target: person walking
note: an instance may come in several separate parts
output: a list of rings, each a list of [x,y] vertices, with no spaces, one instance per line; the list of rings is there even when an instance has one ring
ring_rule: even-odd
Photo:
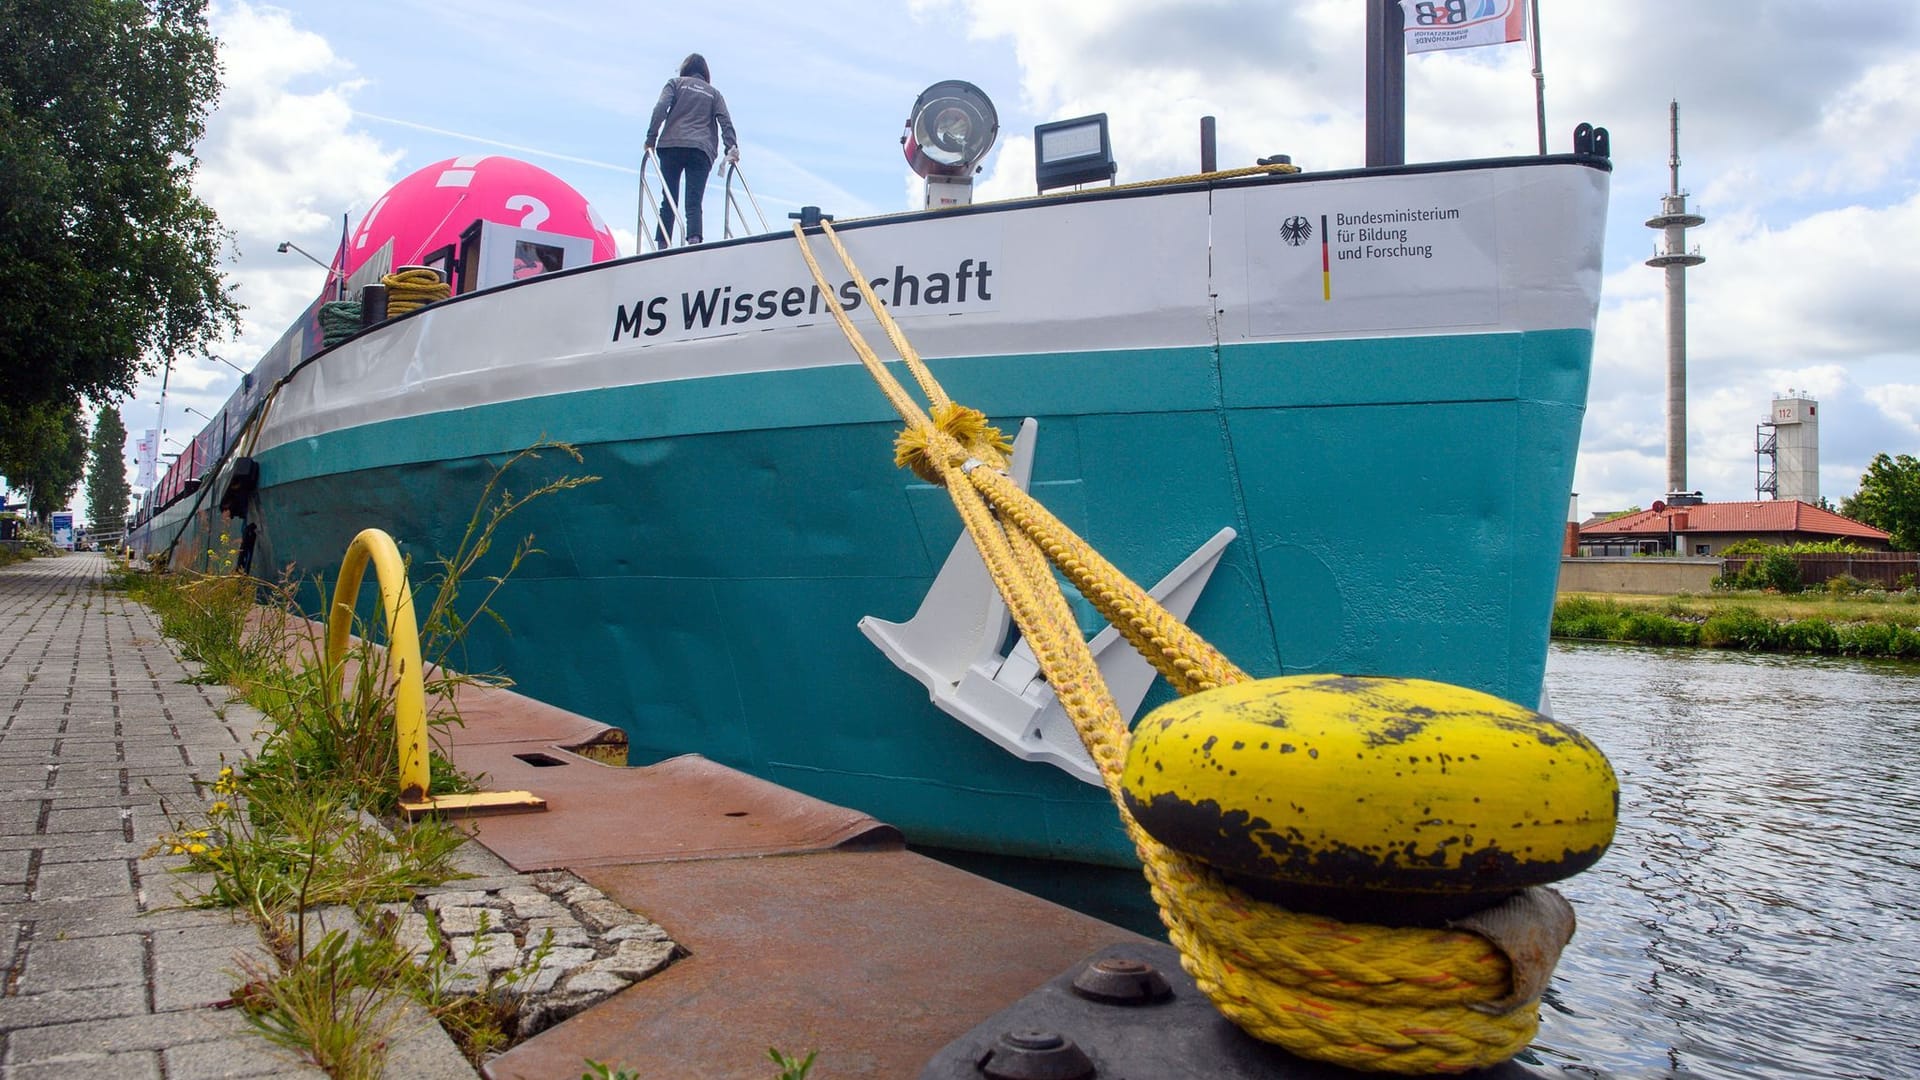
[[[645,142],[646,151],[657,153],[665,188],[656,231],[656,246],[666,248],[675,223],[674,196],[685,181],[680,203],[685,212],[685,243],[702,243],[704,189],[719,148],[715,131],[724,142],[728,164],[738,164],[739,152],[735,132],[723,96],[712,86],[709,67],[702,55],[693,52],[680,64],[679,75],[667,82],[651,115]]]

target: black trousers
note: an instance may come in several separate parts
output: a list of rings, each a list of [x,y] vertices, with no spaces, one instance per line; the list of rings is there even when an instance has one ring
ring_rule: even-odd
[[[666,189],[659,212],[659,225],[656,231],[656,247],[665,248],[676,221],[672,200],[685,179],[684,195],[679,199],[685,213],[687,241],[696,241],[703,238],[703,196],[712,166],[712,159],[698,148],[662,147],[656,150]]]

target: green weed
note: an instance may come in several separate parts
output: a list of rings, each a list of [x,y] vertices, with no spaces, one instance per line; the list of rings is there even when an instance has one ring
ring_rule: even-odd
[[[253,1027],[271,1041],[303,1056],[338,1080],[373,1080],[382,1074],[391,1040],[398,1026],[413,967],[410,957],[390,936],[378,934],[351,936],[339,930],[326,932],[310,951],[289,951],[270,966],[243,960],[241,973],[247,980],[234,997]]]
[[[775,1080],[805,1080],[814,1064],[818,1050],[811,1050],[802,1058],[792,1057],[775,1048],[769,1048],[768,1056],[780,1070]]]
[[[412,899],[417,889],[447,881],[462,833],[433,819],[411,824],[397,818],[398,752],[395,730],[395,680],[381,634],[361,625],[342,665],[326,665],[320,627],[301,615],[291,583],[270,584],[232,573],[234,551],[227,534],[206,555],[204,572],[165,573],[117,571],[108,583],[151,607],[183,655],[204,665],[203,679],[228,684],[269,718],[261,751],[239,768],[223,767],[207,791],[212,801],[197,815],[175,818],[149,854],[185,856],[189,869],[208,872],[212,885],[192,903],[246,910],[273,944],[273,962],[248,961],[236,997],[260,1032],[339,1077],[378,1076],[402,1002],[416,1000],[445,1025],[477,1063],[513,1038],[513,992],[546,959],[551,934],[527,964],[468,987],[438,932],[432,954],[417,964],[394,939],[392,921],[374,918],[375,904]],[[499,572],[481,578],[476,602],[460,600],[463,584],[487,555],[504,523],[530,501],[594,481],[595,477],[561,477],[516,496],[504,486],[508,471],[548,450],[581,460],[570,445],[543,442],[509,459],[489,480],[454,554],[436,559],[422,633],[431,733],[458,722],[451,695],[462,683],[500,680],[460,673],[447,665],[475,618],[494,617],[491,599],[536,548],[528,535],[514,547]],[[308,947],[308,913],[321,905],[349,906],[373,929],[353,936],[331,931]],[[437,752],[431,756],[434,793],[473,789]]]

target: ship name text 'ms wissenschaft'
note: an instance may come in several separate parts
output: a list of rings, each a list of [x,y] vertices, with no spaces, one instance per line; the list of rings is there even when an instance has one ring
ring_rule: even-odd
[[[758,289],[733,285],[719,285],[679,293],[677,297],[664,295],[618,306],[613,323],[612,339],[658,335],[672,328],[683,332],[826,314],[836,297],[842,310],[851,311],[863,302],[857,283],[848,278],[829,296],[814,284]],[[891,275],[875,277],[868,283],[876,295],[892,310],[991,303],[994,271],[987,260],[962,259],[954,271],[912,272],[898,264]]]

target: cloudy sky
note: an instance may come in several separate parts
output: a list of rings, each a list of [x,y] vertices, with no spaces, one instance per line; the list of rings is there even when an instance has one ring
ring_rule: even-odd
[[[580,0],[541,6],[518,0],[331,0],[274,6],[222,1],[212,15],[225,63],[225,89],[200,150],[199,189],[234,235],[230,272],[247,307],[245,332],[221,353],[245,368],[321,288],[324,272],[278,242],[330,258],[346,214],[354,224],[396,179],[457,154],[507,152],[553,171],[584,193],[632,251],[639,141],[657,92],[688,50],[704,52],[741,132],[744,174],[771,219],[807,202],[842,216],[906,208],[917,189],[896,141],[914,97],[931,82],[960,77],[985,88],[999,107],[1002,137],[977,190],[978,199],[1031,192],[1031,127],[1046,120],[1108,112],[1122,182],[1195,171],[1200,116],[1217,116],[1222,167],[1283,151],[1310,171],[1363,164],[1362,0],[1064,0],[732,1],[708,6]],[[1754,430],[1777,394],[1805,390],[1820,401],[1821,493],[1836,501],[1852,492],[1874,453],[1920,453],[1920,8],[1904,0],[1616,0],[1600,3],[1541,0],[1550,149],[1569,150],[1571,128],[1586,120],[1611,130],[1615,172],[1591,397],[1576,476],[1582,512],[1648,504],[1665,490],[1665,315],[1661,272],[1644,266],[1657,236],[1643,224],[1667,188],[1668,101],[1681,102],[1682,182],[1709,223],[1689,235],[1708,261],[1689,275],[1689,483],[1715,501],[1754,498]],[[1534,153],[1536,146],[1530,49],[1522,44],[1408,57],[1408,161]],[[167,404],[169,435],[184,438],[232,392],[235,368],[205,360],[175,370]],[[158,379],[121,407],[130,431],[155,424]]]

